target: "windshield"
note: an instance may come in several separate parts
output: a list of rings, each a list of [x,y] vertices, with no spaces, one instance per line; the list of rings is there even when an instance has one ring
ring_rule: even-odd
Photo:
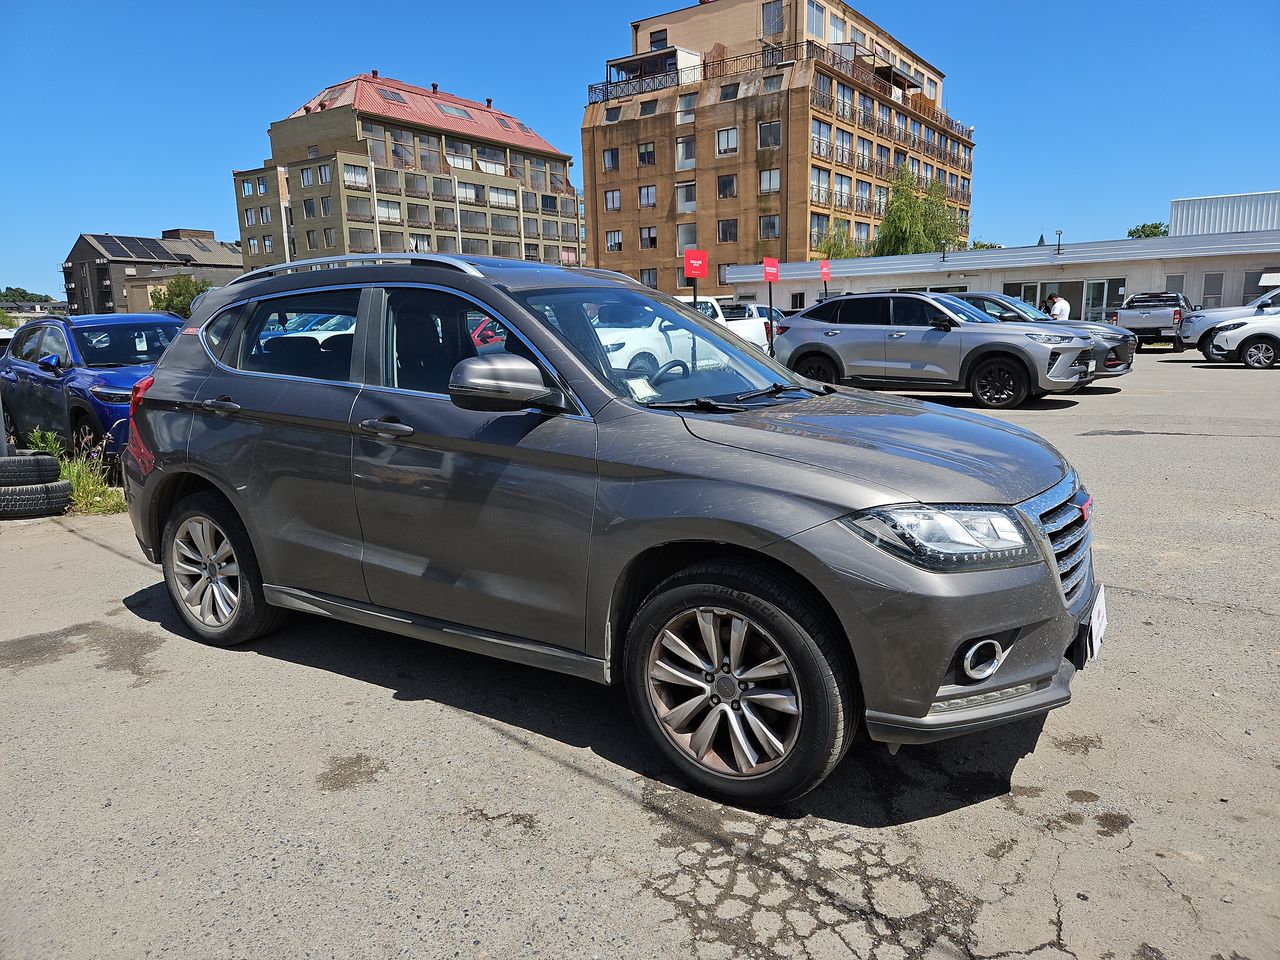
[[[954,296],[943,294],[932,294],[934,300],[947,308],[967,322],[984,323],[997,323],[1000,322],[971,304]]]
[[[1280,287],[1263,294],[1247,305],[1255,308],[1264,301],[1270,300],[1274,306],[1280,304]]]
[[[1038,321],[1052,321],[1052,317],[1021,299],[1009,297],[999,302],[1007,306],[1014,312],[1029,320]]]
[[[512,293],[531,313],[545,318],[550,328],[572,349],[603,376],[619,395],[646,404],[706,399],[733,403],[743,394],[780,384],[798,391],[803,390],[792,373],[702,313],[662,295],[621,287],[562,288]],[[771,394],[758,402],[773,402],[794,397]]]
[[[73,327],[73,333],[82,357],[88,367],[109,367],[153,363],[158,360],[168,346],[180,331],[180,324],[165,322],[140,322],[136,323],[117,323],[101,326]]]

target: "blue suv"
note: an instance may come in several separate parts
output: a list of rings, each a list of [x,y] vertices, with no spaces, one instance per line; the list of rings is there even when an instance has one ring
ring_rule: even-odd
[[[130,393],[135,383],[148,375],[156,362],[182,329],[182,318],[169,314],[107,314],[69,318],[47,317],[18,328],[4,356],[0,358],[0,395],[3,399],[5,432],[19,439],[37,428],[57,432],[76,449],[87,449],[105,441],[104,453],[117,454],[127,442]]]

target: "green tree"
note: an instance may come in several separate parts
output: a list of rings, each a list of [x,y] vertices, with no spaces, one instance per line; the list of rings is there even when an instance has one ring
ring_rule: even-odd
[[[150,296],[152,309],[159,312],[171,312],[185,318],[190,317],[192,301],[200,294],[211,288],[212,284],[206,280],[195,280],[192,276],[180,275],[168,281],[165,286],[153,290]]]
[[[969,249],[977,250],[1000,249],[1002,245],[981,240],[982,239],[974,239],[970,244]]]
[[[1128,237],[1134,239],[1162,237],[1167,237],[1169,234],[1169,224],[1161,222],[1152,222],[1137,225],[1128,231]]]
[[[0,302],[37,302],[44,303],[53,302],[53,297],[43,294],[34,293],[20,287],[9,286],[0,291]]]
[[[945,250],[951,251],[965,248],[967,243],[955,208],[949,207],[946,187],[939,179],[931,180],[921,199],[921,214],[927,249],[920,252],[939,252]]]
[[[18,320],[7,312],[0,308],[0,329],[10,329],[18,326]]]
[[[925,231],[923,206],[914,177],[907,166],[899,165],[884,218],[872,246],[874,256],[890,256],[931,252]]]
[[[868,251],[864,244],[854,239],[847,230],[842,231],[832,230],[822,237],[817,247],[818,259],[834,260],[841,259],[848,259],[865,256]]]

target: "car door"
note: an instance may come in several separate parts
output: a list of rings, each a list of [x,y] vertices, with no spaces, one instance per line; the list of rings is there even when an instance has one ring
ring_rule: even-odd
[[[458,290],[427,286],[404,286],[384,290],[380,342],[382,359],[378,381],[363,389],[351,418],[355,428],[354,483],[365,545],[363,570],[372,603],[493,636],[518,638],[582,651],[587,565],[597,480],[595,423],[583,413],[555,415],[533,409],[504,413],[463,410],[447,396],[453,366],[476,353],[467,317],[477,309],[499,321],[506,333],[501,350],[530,358],[553,384],[554,374],[511,321],[477,299]]]
[[[949,382],[956,382],[959,378],[961,339],[959,329],[941,329],[932,325],[934,318],[950,320],[940,308],[921,297],[896,296],[890,298],[890,322],[885,337],[885,362],[886,376],[895,379]]]
[[[221,352],[221,359],[197,392],[188,450],[192,466],[224,479],[251,533],[266,583],[361,601],[367,600],[360,560],[362,541],[352,484],[350,412],[361,389],[350,371],[360,358],[354,347],[356,332],[319,337],[271,335],[303,313],[323,313],[358,318],[362,294],[360,287],[292,291],[249,302]]]
[[[851,377],[878,379],[885,377],[885,337],[888,307],[887,298],[878,296],[844,298],[833,302],[837,307],[832,328],[824,333],[824,339],[839,352],[847,374]]]
[[[45,429],[54,430],[70,442],[71,436],[66,388],[66,383],[73,370],[74,361],[65,331],[59,324],[50,324],[40,345],[38,360],[47,357],[57,357],[57,364],[49,367],[41,366],[38,361],[31,376],[31,400]]]
[[[23,329],[15,337],[0,374],[3,392],[5,413],[12,421],[16,432],[22,434],[42,426],[33,401],[32,373],[38,369],[36,362],[40,355],[39,351],[46,329],[44,325]]]

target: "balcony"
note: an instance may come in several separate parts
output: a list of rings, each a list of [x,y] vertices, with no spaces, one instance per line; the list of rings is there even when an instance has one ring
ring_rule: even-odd
[[[366,181],[360,181],[344,178],[344,189],[365,192],[370,192],[370,184]]]
[[[452,192],[437,191],[433,189],[431,196],[435,201],[442,202],[448,202],[452,203],[456,197]]]
[[[449,222],[438,219],[434,221],[434,229],[440,232],[456,232],[458,228],[456,222]]]
[[[421,199],[429,199],[432,193],[428,190],[419,190],[415,188],[406,187],[404,193],[409,197]]]
[[[487,203],[484,197],[467,196],[460,194],[457,197],[457,202],[461,204],[484,207]]]
[[[406,222],[409,228],[427,229],[431,229],[432,225],[430,221],[412,218],[408,218]]]
[[[348,212],[346,216],[347,220],[352,222],[369,223],[374,223],[374,218],[372,214],[368,214]]]
[[[832,157],[833,149],[832,141],[816,137],[811,137],[811,152],[814,157],[829,159]]]
[[[831,199],[831,192],[829,188],[811,184],[810,197],[812,203],[822,206],[829,206]]]

